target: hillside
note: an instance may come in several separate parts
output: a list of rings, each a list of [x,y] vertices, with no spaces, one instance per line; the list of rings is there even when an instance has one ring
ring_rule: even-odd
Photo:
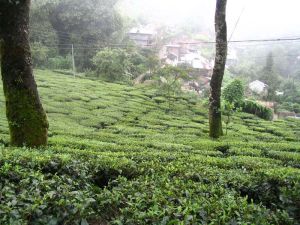
[[[185,96],[175,99],[174,110],[167,112],[168,104],[158,91],[147,87],[134,87],[71,77],[47,71],[35,71],[40,95],[50,121],[49,146],[44,149],[8,148],[9,135],[5,112],[3,92],[0,93],[0,224],[106,224],[110,222],[114,224],[299,224],[300,216],[300,120],[291,120],[265,121],[248,114],[241,113],[235,116],[226,136],[219,141],[213,141],[208,138],[208,122],[206,109],[199,100],[190,96]]]

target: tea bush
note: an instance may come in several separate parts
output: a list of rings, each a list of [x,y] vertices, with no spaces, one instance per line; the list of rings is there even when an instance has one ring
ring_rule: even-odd
[[[36,70],[35,72],[41,98],[49,117],[50,126],[48,147],[37,149],[15,148],[9,147],[8,125],[5,116],[5,108],[0,106],[0,224],[53,224],[89,224],[93,225],[110,224],[299,224],[300,207],[299,203],[300,171],[300,154],[299,133],[300,121],[292,119],[273,121],[266,121],[254,115],[241,112],[235,113],[232,117],[233,123],[228,129],[228,135],[223,137],[218,142],[208,138],[208,125],[207,110],[198,99],[189,100],[190,96],[181,95],[175,98],[172,112],[166,113],[168,107],[167,100],[151,87],[133,87],[81,78],[74,78],[53,72]],[[0,104],[4,105],[4,97],[0,92]]]
[[[245,100],[242,104],[242,108],[244,112],[253,114],[263,119],[270,120],[272,120],[273,116],[273,112],[268,108],[261,105],[255,102],[249,100]]]

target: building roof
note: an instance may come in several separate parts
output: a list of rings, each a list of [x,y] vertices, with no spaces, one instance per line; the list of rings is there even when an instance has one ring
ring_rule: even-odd
[[[252,82],[248,85],[255,85],[268,86],[268,85],[261,81],[257,80],[256,80]]]
[[[198,69],[211,69],[211,67],[209,61],[198,53],[187,53],[189,54],[185,54],[182,58],[181,56],[181,61],[187,63],[191,64],[193,68]]]
[[[154,35],[155,33],[155,31],[149,28],[145,27],[135,27],[137,28],[132,28],[129,32],[129,34],[139,34],[150,35]]]
[[[169,44],[165,46],[168,48],[180,48],[182,46],[174,44],[173,44]]]
[[[249,88],[254,92],[258,93],[259,94],[263,93],[266,87],[267,89],[268,85],[261,81],[257,80],[254,81],[249,84]]]

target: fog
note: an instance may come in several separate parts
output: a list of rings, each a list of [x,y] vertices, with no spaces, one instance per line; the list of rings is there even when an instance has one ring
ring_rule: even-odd
[[[239,24],[234,34],[233,39],[259,38],[268,38],[289,37],[300,36],[300,13],[299,15],[300,4],[300,0],[228,0],[227,12],[228,30],[231,35],[238,18],[242,14]],[[125,14],[130,17],[141,18],[147,18],[148,22],[172,25],[177,25],[187,23],[191,21],[195,21],[201,25],[203,29],[213,31],[214,25],[214,18],[215,0],[129,0],[123,0],[119,6]]]

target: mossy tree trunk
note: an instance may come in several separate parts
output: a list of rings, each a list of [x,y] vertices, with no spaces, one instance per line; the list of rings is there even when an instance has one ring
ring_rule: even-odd
[[[223,135],[222,125],[221,100],[221,88],[225,69],[227,54],[227,35],[226,12],[226,8],[227,0],[217,0],[216,6],[215,19],[216,44],[216,50],[215,63],[214,67],[211,81],[210,85],[211,89],[210,97],[209,118],[209,124],[210,130],[209,135],[213,138],[218,138]]]
[[[47,144],[47,140],[48,124],[46,114],[41,104],[37,89],[37,86],[33,76],[32,65],[32,61],[29,43],[29,20],[30,0],[0,0],[0,33],[1,47],[1,67],[3,86],[6,103],[6,113],[9,125],[11,140],[11,145],[17,146],[38,147]]]

